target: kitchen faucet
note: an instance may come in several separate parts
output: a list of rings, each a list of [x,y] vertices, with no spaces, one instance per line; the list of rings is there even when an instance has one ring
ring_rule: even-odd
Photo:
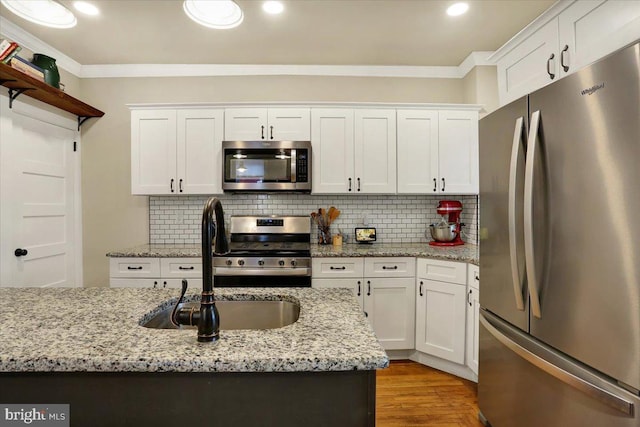
[[[182,285],[182,292],[172,312],[171,320],[176,326],[183,325],[197,326],[198,330],[197,338],[198,342],[207,342],[216,341],[219,337],[219,314],[215,304],[213,285],[212,259],[214,255],[224,255],[230,252],[225,230],[223,209],[220,200],[215,197],[210,197],[204,206],[202,218],[202,254],[203,284],[199,312],[196,308],[186,309],[178,308],[187,290],[187,281],[183,278]]]

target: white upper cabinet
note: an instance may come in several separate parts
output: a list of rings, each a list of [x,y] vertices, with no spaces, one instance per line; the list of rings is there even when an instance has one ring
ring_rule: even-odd
[[[332,109],[314,108],[311,114],[312,167],[312,192],[317,193],[349,193],[349,190],[353,190],[354,162],[354,113],[352,109]]]
[[[131,127],[132,194],[150,195],[179,194],[221,194],[221,145],[223,133],[223,109],[194,109],[176,110],[163,109],[159,110],[132,110]]]
[[[389,110],[363,109],[356,110],[354,119],[355,123],[354,133],[355,149],[355,193],[396,193],[396,110]]]
[[[478,113],[474,111],[454,111],[444,110],[439,112],[438,174],[437,185],[439,193],[458,194],[479,193],[479,156]]]
[[[226,108],[225,113],[225,126],[224,139],[236,141],[260,141],[264,140],[285,141],[310,141],[310,108]]]
[[[395,109],[333,109],[313,108],[312,113],[313,182],[313,193],[349,194],[396,193],[396,132]]]
[[[428,194],[438,189],[437,185],[438,169],[438,110],[397,110],[397,148],[398,176],[397,189],[398,193],[421,194]]]
[[[583,0],[574,2],[559,2],[496,52],[498,71],[498,84],[501,106],[578,70],[583,67],[640,38],[640,2],[633,0],[629,1],[617,0]]]

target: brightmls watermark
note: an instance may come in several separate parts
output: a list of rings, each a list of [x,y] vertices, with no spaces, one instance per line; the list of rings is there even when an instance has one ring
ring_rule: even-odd
[[[70,404],[0,404],[0,427],[34,426],[41,427],[70,427]]]

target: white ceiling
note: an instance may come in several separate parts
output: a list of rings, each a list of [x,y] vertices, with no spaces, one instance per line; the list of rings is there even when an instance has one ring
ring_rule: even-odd
[[[184,14],[181,0],[87,0],[99,7],[102,13],[99,17],[84,16],[77,12],[78,25],[71,29],[54,29],[38,26],[20,18],[0,5],[0,15],[83,65],[102,64],[256,64],[418,66],[458,66],[472,51],[494,51],[555,2],[550,0],[471,0],[468,14],[453,18],[447,16],[445,10],[453,1],[427,0],[285,0],[285,13],[275,16],[266,15],[261,9],[261,0],[236,0],[246,15],[240,27],[229,30],[212,30],[194,23]],[[61,0],[71,10],[71,0]]]

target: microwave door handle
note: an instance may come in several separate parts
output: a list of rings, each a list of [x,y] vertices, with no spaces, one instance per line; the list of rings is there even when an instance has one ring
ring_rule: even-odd
[[[291,160],[290,164],[291,172],[291,182],[293,183],[297,182],[296,174],[297,168],[297,150],[295,149],[291,149],[290,156]]]
[[[523,292],[518,262],[517,244],[516,213],[517,192],[518,188],[518,160],[522,147],[522,142],[524,118],[520,116],[516,121],[513,139],[510,166],[509,188],[508,221],[510,261],[514,295],[515,295],[516,306],[519,311],[524,311],[524,303]]]
[[[525,258],[527,282],[530,298],[532,314],[537,318],[541,318],[541,312],[536,265],[535,264],[533,222],[533,185],[535,160],[537,156],[539,141],[538,135],[539,131],[540,115],[540,111],[535,111],[531,117],[531,124],[528,137],[525,169],[524,196],[524,228]]]

